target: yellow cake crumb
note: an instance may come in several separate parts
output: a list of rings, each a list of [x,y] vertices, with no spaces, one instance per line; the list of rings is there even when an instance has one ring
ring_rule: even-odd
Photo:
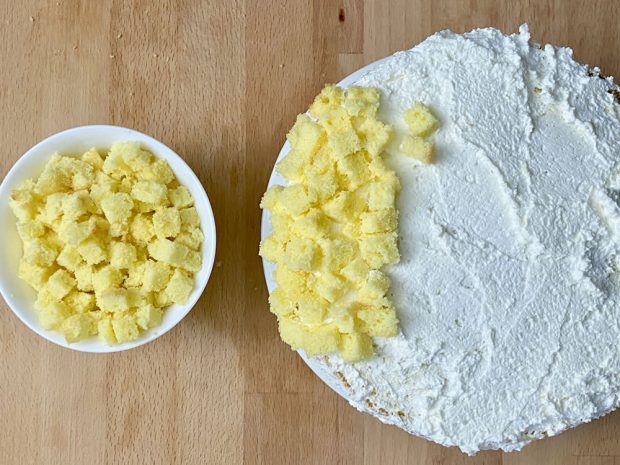
[[[52,155],[39,177],[25,182],[11,194],[9,205],[17,220],[17,232],[23,243],[23,254],[16,274],[38,292],[34,306],[44,329],[60,331],[70,343],[97,335],[106,345],[135,340],[144,331],[161,324],[166,306],[175,303],[185,304],[194,286],[193,275],[202,265],[200,250],[204,237],[200,227],[200,219],[189,190],[178,183],[166,161],[157,158],[137,142],[122,142],[113,145],[105,155],[92,148],[77,158],[56,154]]]
[[[439,125],[437,118],[433,114],[428,106],[419,102],[412,107],[404,112],[404,118],[407,125],[412,136],[427,137],[435,131]]]
[[[175,237],[181,232],[181,218],[178,209],[174,207],[159,208],[153,215],[152,219],[154,232],[159,237]]]
[[[404,112],[403,117],[409,129],[409,133],[404,136],[399,146],[399,150],[423,163],[428,164],[433,162],[435,157],[435,144],[429,138],[439,126],[439,122],[428,106],[419,102]]]
[[[161,323],[163,316],[163,312],[161,308],[158,308],[151,304],[146,304],[137,309],[135,314],[136,318],[136,322],[138,326],[145,330],[159,325]]]
[[[274,276],[277,286],[269,297],[271,311],[278,317],[281,338],[294,349],[303,349],[309,355],[339,352],[346,361],[359,361],[374,354],[372,336],[392,335],[397,328],[396,314],[387,296],[390,281],[379,269],[398,260],[397,236],[398,216],[395,206],[396,198],[400,186],[396,175],[380,158],[392,136],[392,127],[377,119],[381,95],[378,89],[354,86],[344,90],[335,86],[326,86],[308,111],[316,121],[305,115],[299,116],[288,136],[292,149],[277,166],[278,172],[287,179],[289,185],[269,187],[261,202],[261,207],[270,211],[272,231],[260,244],[260,256],[277,264]],[[377,308],[377,316],[367,315]]]
[[[111,320],[112,328],[117,342],[119,343],[128,342],[137,339],[141,333],[137,323],[135,315],[125,314],[120,313],[119,317]]]
[[[180,304],[185,304],[187,301],[193,287],[193,279],[184,272],[178,269],[175,269],[165,289],[166,294],[172,302]]]
[[[327,85],[315,99],[308,112],[315,118],[324,118],[329,112],[338,108],[343,104],[344,98],[344,90],[334,85]]]
[[[374,351],[371,337],[367,334],[359,332],[358,333],[348,334],[342,334],[342,347],[341,354],[344,360],[351,362],[355,362],[369,357],[373,355]]]
[[[335,325],[319,325],[312,327],[294,319],[280,318],[279,323],[280,334],[283,340],[287,343],[294,349],[303,349],[308,356],[333,352],[339,350],[341,335]]]
[[[399,148],[400,151],[426,164],[432,163],[434,159],[434,144],[431,142],[421,137],[406,135],[403,139]]]
[[[85,339],[96,334],[97,330],[97,320],[89,313],[80,313],[78,314],[74,314],[64,319],[60,325],[60,329],[68,342],[75,342],[82,339]]]
[[[142,270],[142,282],[143,288],[147,291],[160,291],[166,287],[172,273],[172,268],[168,265],[160,261],[147,260],[143,263]]]
[[[76,284],[76,280],[70,273],[63,269],[59,269],[53,274],[49,278],[45,287],[48,292],[57,299],[61,299],[71,291]]]

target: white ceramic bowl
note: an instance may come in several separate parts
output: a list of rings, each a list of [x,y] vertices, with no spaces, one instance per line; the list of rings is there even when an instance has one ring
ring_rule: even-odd
[[[122,127],[102,125],[94,125],[73,128],[55,134],[40,142],[25,153],[13,166],[0,186],[0,245],[2,249],[0,263],[0,292],[8,305],[19,319],[39,335],[58,345],[78,351],[91,352],[115,352],[137,347],[153,340],[170,330],[191,310],[204,290],[212,270],[216,247],[216,234],[214,217],[208,197],[200,181],[191,169],[178,154],[165,145],[151,137],[137,131]],[[27,179],[38,176],[52,153],[70,154],[84,152],[90,148],[107,149],[113,144],[122,141],[138,141],[156,156],[166,160],[180,183],[189,189],[194,199],[195,205],[201,220],[201,227],[205,237],[202,249],[203,266],[201,270],[195,274],[195,286],[186,305],[172,305],[165,310],[162,324],[143,333],[137,340],[121,344],[108,346],[95,337],[74,343],[68,343],[60,332],[44,330],[39,323],[33,304],[36,298],[36,292],[17,276],[18,265],[22,252],[21,242],[16,230],[16,220],[8,205],[11,191]]]

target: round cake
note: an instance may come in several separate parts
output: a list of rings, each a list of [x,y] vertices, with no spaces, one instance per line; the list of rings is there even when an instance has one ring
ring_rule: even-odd
[[[340,379],[351,405],[410,432],[472,454],[482,449],[515,450],[532,441],[604,415],[618,406],[620,389],[620,109],[617,86],[597,70],[573,61],[571,49],[531,43],[526,25],[517,34],[505,35],[494,29],[480,29],[461,35],[446,31],[435,34],[411,50],[400,52],[383,61],[355,83],[381,90],[380,119],[395,128],[395,140],[386,151],[387,164],[399,175],[402,188],[397,205],[400,212],[400,263],[385,268],[392,280],[391,296],[398,315],[400,332],[396,337],[374,338],[375,356],[355,363],[346,362],[337,354],[315,357],[313,362]],[[430,106],[442,125],[435,135],[436,160],[426,166],[399,153],[397,140],[406,127],[401,115],[417,101]]]

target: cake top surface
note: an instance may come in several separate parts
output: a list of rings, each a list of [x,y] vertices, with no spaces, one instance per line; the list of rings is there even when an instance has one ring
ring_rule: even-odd
[[[614,100],[615,86],[610,78],[601,78],[599,71],[573,61],[571,49],[532,45],[526,25],[509,37],[494,29],[480,29],[461,35],[443,30],[412,49],[394,54],[355,83],[382,90],[380,117],[396,129],[396,137],[385,156],[401,178],[402,190],[399,198],[401,263],[388,268],[401,327],[400,336],[376,340],[378,355],[367,361],[346,364],[337,354],[319,359],[322,365],[345,380],[350,401],[356,407],[418,435],[474,453],[481,449],[516,450],[531,440],[553,434],[606,413],[618,406],[620,387],[620,273],[620,151],[620,107]],[[399,136],[405,129],[402,113],[419,100],[431,106],[442,124],[435,137],[437,157],[433,165],[422,165],[398,153]]]

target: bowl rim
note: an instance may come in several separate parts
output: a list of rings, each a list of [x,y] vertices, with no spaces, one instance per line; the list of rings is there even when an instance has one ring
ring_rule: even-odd
[[[12,188],[12,181],[21,171],[27,160],[45,146],[61,139],[74,137],[84,132],[97,131],[124,132],[127,136],[124,140],[136,140],[143,144],[148,144],[151,152],[157,157],[161,157],[161,152],[167,152],[168,156],[174,160],[170,167],[175,173],[175,164],[184,167],[194,186],[191,190],[197,192],[203,199],[201,210],[204,210],[205,217],[201,217],[201,225],[205,238],[202,245],[203,250],[207,247],[206,261],[203,252],[203,262],[201,271],[205,274],[201,282],[195,282],[195,287],[189,300],[177,310],[175,317],[165,326],[160,325],[143,334],[137,340],[111,345],[107,345],[98,339],[96,344],[82,347],[79,340],[75,343],[69,343],[63,338],[53,338],[51,334],[59,334],[58,331],[46,331],[39,325],[31,323],[13,297],[1,273],[0,277],[0,294],[14,315],[31,330],[44,339],[56,345],[75,351],[89,353],[112,353],[128,350],[139,347],[155,340],[174,328],[193,308],[202,295],[211,276],[214,267],[217,245],[215,218],[210,200],[202,183],[194,171],[177,152],[162,142],[149,135],[137,130],[117,125],[97,124],[71,127],[45,137],[22,154],[9,170],[0,184],[0,202],[7,202]]]

